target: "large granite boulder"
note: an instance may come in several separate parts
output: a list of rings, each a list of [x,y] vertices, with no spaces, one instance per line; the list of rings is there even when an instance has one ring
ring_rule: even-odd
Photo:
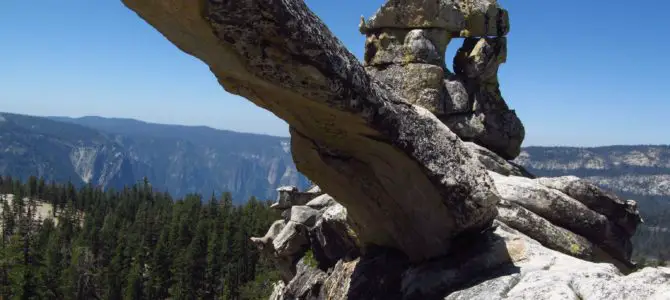
[[[387,86],[369,77],[363,66],[307,7],[303,1],[246,0],[228,1],[223,0],[187,1],[124,0],[123,2],[179,48],[205,62],[221,84],[227,91],[244,97],[284,119],[291,127],[292,151],[298,169],[345,206],[361,243],[365,246],[376,245],[399,249],[415,262],[449,253],[452,240],[457,236],[489,227],[497,212],[496,207],[499,198],[489,177],[464,147],[462,141],[431,113],[417,106],[410,105]]]

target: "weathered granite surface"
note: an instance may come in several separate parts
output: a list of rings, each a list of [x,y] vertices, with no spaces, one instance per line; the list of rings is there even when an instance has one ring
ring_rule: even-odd
[[[390,0],[368,21],[362,21],[361,30],[367,36],[365,63],[359,63],[300,0],[213,0],[193,1],[124,0],[125,4],[184,51],[206,62],[225,90],[242,96],[289,122],[292,139],[292,150],[298,169],[320,186],[303,193],[292,187],[282,189],[275,207],[285,218],[274,223],[265,236],[250,240],[276,263],[283,280],[275,285],[271,299],[663,299],[670,295],[670,271],[665,268],[650,268],[624,275],[634,268],[630,260],[630,238],[641,220],[634,202],[624,200],[576,178],[538,178],[506,160],[514,158],[524,137],[523,125],[501,96],[497,76],[498,67],[506,61],[509,14],[493,0]],[[451,38],[467,38],[454,60],[454,74],[446,69],[444,51]]]
[[[306,6],[303,1],[246,0],[234,1],[212,0],[195,2],[184,0],[168,1],[124,0],[125,4],[181,49],[205,62],[226,90],[244,97],[284,119],[291,127],[292,151],[298,169],[347,207],[352,223],[363,245],[378,245],[398,249],[416,261],[442,255],[449,251],[454,236],[488,227],[497,213],[495,206],[499,199],[491,180],[465,148],[458,137],[427,110],[410,104],[386,86],[370,77],[362,65]]]

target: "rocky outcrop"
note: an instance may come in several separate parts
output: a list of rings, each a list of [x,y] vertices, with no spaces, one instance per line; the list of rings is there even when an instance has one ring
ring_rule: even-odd
[[[647,268],[626,276],[612,264],[591,262],[573,257],[583,255],[587,260],[594,247],[588,241],[556,226],[556,231],[573,236],[562,241],[573,245],[578,244],[581,252],[569,255],[547,248],[545,244],[518,231],[502,222],[496,221],[493,229],[459,241],[459,251],[443,257],[422,263],[412,263],[401,253],[386,249],[374,249],[360,257],[347,257],[340,260],[332,267],[325,269],[309,265],[304,258],[297,263],[297,274],[288,284],[278,283],[270,299],[483,299],[664,299],[670,292],[670,268]]]
[[[536,179],[539,183],[548,187],[562,192],[585,205],[590,209],[605,216],[621,228],[630,236],[634,234],[640,222],[642,221],[637,208],[637,203],[633,200],[623,200],[613,193],[602,189],[590,182],[574,176],[566,176],[555,178],[542,178]]]
[[[524,127],[513,110],[509,109],[501,95],[497,75],[499,66],[507,60],[507,40],[505,36],[509,29],[509,14],[494,1],[481,0],[473,1],[428,1],[422,0],[402,1],[398,0],[386,2],[369,21],[362,20],[361,30],[366,36],[365,68],[372,77],[398,89],[402,98],[410,103],[424,107],[437,116],[462,139],[480,144],[507,159],[514,159],[520,152],[520,147],[525,135]],[[465,36],[465,41],[454,59],[454,75],[445,66],[445,50],[451,39]]]
[[[367,74],[364,68],[301,1],[244,0],[240,1],[179,1],[161,2],[141,0],[124,0],[126,4],[181,49],[206,62],[225,90],[244,97],[284,119],[291,127],[292,151],[298,169],[344,205],[362,244],[384,246],[400,250],[416,261],[443,255],[449,251],[451,242],[456,236],[489,227],[496,214],[495,206],[499,199],[488,176],[465,148],[459,138],[427,110],[412,105]]]
[[[622,206],[612,211],[610,215],[627,215],[631,221],[624,227],[620,226],[619,218],[612,218],[607,215],[602,214],[559,190],[545,186],[540,182],[556,182],[556,180],[543,178],[533,179],[514,176],[503,176],[494,172],[490,172],[503,199],[523,207],[534,214],[554,224],[584,237],[599,247],[616,261],[629,265],[632,252],[632,244],[630,239],[641,219],[638,214],[629,211],[628,207]],[[605,197],[606,193],[593,186],[593,190],[571,190],[574,197],[584,199],[593,193],[604,197],[599,199],[591,198],[591,207],[604,207],[616,199]],[[531,227],[518,229],[528,234],[528,230],[536,230]],[[613,261],[607,258],[603,259],[595,257],[596,260]]]
[[[266,255],[272,259],[279,271],[284,282],[288,284],[298,276],[305,277],[301,273],[314,271],[311,269],[321,269],[326,270],[332,267],[341,259],[358,255],[358,238],[347,222],[347,216],[346,209],[327,194],[313,193],[302,193],[292,188],[278,188],[279,196],[273,208],[280,210],[285,218],[274,223],[263,237],[252,237],[251,241]],[[303,197],[307,194],[313,194],[314,198],[302,204],[290,204],[297,202],[287,196],[296,195]],[[306,251],[310,251],[309,257],[313,260],[314,265],[309,268],[298,262],[305,259]]]
[[[227,91],[239,94],[287,121],[291,127],[292,152],[298,168],[320,186],[303,193],[292,187],[283,189],[274,208],[282,210],[283,219],[275,222],[264,237],[250,239],[278,266],[283,280],[275,285],[271,299],[540,299],[607,299],[621,295],[631,298],[663,297],[670,289],[667,269],[649,269],[624,277],[630,266],[630,237],[640,220],[633,203],[625,202],[583,182],[567,179],[537,179],[507,160],[516,156],[523,137],[523,126],[499,95],[496,70],[506,57],[507,13],[492,0],[459,1],[388,1],[369,22],[363,21],[361,31],[367,35],[365,67],[358,62],[300,0],[247,0],[171,1],[127,0],[123,1],[180,48],[206,62]],[[443,50],[451,37],[467,36],[467,40],[454,61],[456,75],[446,72]],[[463,140],[471,141],[482,147],[468,146]]]
[[[454,59],[454,70],[456,74],[448,78],[448,91],[456,91],[454,98],[450,92],[447,97],[447,103],[457,104],[444,116],[439,117],[463,139],[473,141],[488,148],[506,159],[514,159],[520,152],[520,147],[525,136],[525,129],[513,110],[510,110],[502,97],[497,76],[499,66],[507,60],[507,38],[502,37],[466,38],[463,45],[458,51]],[[465,103],[463,95],[463,89],[467,92],[468,97]]]

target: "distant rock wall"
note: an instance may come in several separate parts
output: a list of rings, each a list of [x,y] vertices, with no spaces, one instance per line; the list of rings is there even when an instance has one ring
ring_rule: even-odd
[[[190,193],[200,193],[207,196],[212,193],[231,192],[236,203],[243,203],[253,196],[264,200],[273,198],[277,187],[284,185],[295,185],[303,188],[308,185],[306,178],[298,172],[291,156],[289,140],[285,138],[232,132],[199,127],[153,124],[132,120],[89,117],[80,119],[58,118],[54,120],[50,118],[5,114],[5,122],[0,123],[0,153],[0,175],[8,175],[26,180],[30,176],[44,177],[48,181],[53,180],[61,183],[70,182],[77,186],[88,184],[101,187],[118,189],[142,181],[145,176],[157,190],[167,191],[175,198],[182,197]]]

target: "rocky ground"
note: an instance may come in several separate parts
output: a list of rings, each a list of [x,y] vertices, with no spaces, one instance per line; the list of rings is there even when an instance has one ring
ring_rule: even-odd
[[[58,218],[54,218],[53,208],[52,204],[41,201],[36,201],[35,220],[44,220],[48,218],[53,219],[55,225],[59,224],[58,223]],[[11,194],[0,194],[0,215],[3,211],[3,203],[7,203],[8,206],[11,207],[15,197]],[[28,198],[24,198],[23,201],[27,207],[29,201]],[[2,223],[0,223],[0,231],[2,228]]]

